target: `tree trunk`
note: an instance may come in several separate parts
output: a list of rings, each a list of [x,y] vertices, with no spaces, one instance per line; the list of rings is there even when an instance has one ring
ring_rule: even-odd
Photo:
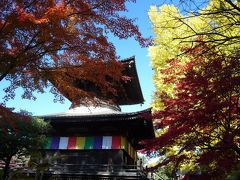
[[[9,177],[10,163],[12,157],[7,157],[6,161],[5,162],[5,166],[3,172],[3,180],[7,180]]]

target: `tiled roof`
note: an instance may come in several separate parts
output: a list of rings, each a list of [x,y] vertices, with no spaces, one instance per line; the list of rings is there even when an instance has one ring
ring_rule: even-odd
[[[90,118],[88,119],[105,118],[113,118],[111,117],[120,118],[124,118],[126,119],[133,118],[145,113],[150,113],[151,111],[151,109],[150,108],[142,111],[133,112],[129,112],[111,111],[105,111],[90,113],[73,113],[69,112],[61,113],[54,114],[41,116],[42,118],[47,119],[59,119],[70,118],[85,119]]]

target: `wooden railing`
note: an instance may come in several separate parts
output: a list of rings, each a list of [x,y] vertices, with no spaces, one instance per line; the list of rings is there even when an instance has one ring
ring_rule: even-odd
[[[10,167],[12,172],[15,170],[20,169],[23,176],[33,176],[31,177],[41,176],[42,178],[41,179],[63,180],[88,179],[112,179],[116,177],[118,179],[147,179],[147,174],[145,173],[144,172],[142,167],[135,165],[125,165],[103,164],[50,164],[48,168],[44,171],[37,175],[35,170],[27,168],[29,167],[24,167],[24,164],[16,163]],[[0,162],[0,169],[3,168],[4,164]]]
[[[138,167],[140,166],[132,165],[118,165],[100,164],[52,164],[49,169],[49,171],[55,172],[53,171],[68,172],[77,172],[75,173],[82,172],[89,172],[87,171],[96,172],[137,172],[142,171],[142,168]]]
[[[145,179],[147,176],[139,166],[133,165],[119,165],[99,164],[52,164],[47,171],[43,172],[46,176],[57,177],[80,177],[84,176],[95,177],[117,177],[125,179],[132,178],[141,179]],[[27,173],[33,174],[34,172],[29,170]]]

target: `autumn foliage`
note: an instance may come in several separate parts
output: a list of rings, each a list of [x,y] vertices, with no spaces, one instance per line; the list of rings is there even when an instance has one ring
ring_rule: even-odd
[[[50,129],[50,125],[48,123],[41,119],[36,118],[32,118],[25,114],[13,113],[11,109],[5,108],[0,106],[0,144],[0,163],[4,162],[5,166],[1,169],[3,173],[0,176],[1,179],[7,179],[10,172],[10,164],[13,157],[18,158],[29,154],[29,150],[34,150],[43,148],[46,140],[46,135]]]
[[[122,39],[133,37],[143,46],[148,45],[148,40],[143,38],[133,20],[119,14],[119,12],[126,11],[125,2],[134,0],[121,0],[117,1],[113,0],[42,0],[38,1],[30,0],[17,0],[13,1],[0,1],[0,81],[5,79],[11,82],[10,86],[4,90],[6,91],[5,101],[14,97],[16,88],[21,87],[24,91],[22,98],[35,99],[32,92],[36,90],[40,92],[45,92],[45,87],[52,86],[48,81],[52,76],[52,72],[60,75],[64,73],[70,75],[65,78],[72,78],[76,77],[95,83],[100,87],[102,91],[115,91],[110,83],[106,80],[106,76],[118,82],[121,78],[121,66],[116,55],[114,45],[108,40],[107,35],[110,33]],[[71,92],[71,88],[68,88],[69,93],[78,93],[82,99],[89,97],[87,92],[80,90]],[[60,87],[65,87],[70,86],[59,78],[56,80]],[[52,87],[51,91],[56,95],[56,100],[62,100],[56,88]],[[70,68],[75,65],[75,69]],[[58,71],[53,70],[58,69]]]
[[[44,93],[49,86],[51,91],[55,96],[55,101],[64,101],[62,94],[78,94],[78,99],[71,99],[73,102],[78,101],[77,103],[88,103],[91,101],[96,104],[96,94],[80,88],[73,88],[73,84],[76,79],[80,79],[84,82],[89,82],[97,87],[102,94],[110,93],[114,95],[116,91],[112,82],[117,82],[123,79],[122,72],[122,66],[119,62],[116,54],[114,45],[106,38],[109,34],[125,40],[130,37],[135,38],[141,46],[147,46],[150,40],[143,38],[133,20],[119,14],[127,10],[125,4],[127,2],[134,2],[134,0],[43,0],[37,1],[33,0],[15,0],[11,1],[0,1],[0,81],[7,80],[11,84],[4,89],[5,93],[4,101],[15,98],[15,90],[20,87],[23,91],[22,98],[33,100],[37,99],[32,92],[37,92]]]
[[[164,105],[164,109],[154,113],[156,127],[159,131],[159,137],[152,141],[146,142],[146,151],[157,151],[165,157],[156,168],[159,166],[163,166],[171,162],[175,164],[173,171],[176,171],[185,165],[192,164],[193,166],[188,172],[188,174],[195,173],[202,177],[212,177],[223,178],[236,167],[239,162],[240,154],[240,74],[239,51],[235,51],[231,56],[217,52],[209,46],[199,43],[198,47],[182,49],[190,59],[188,63],[183,63],[177,58],[169,60],[169,66],[160,72],[166,75],[163,83],[172,83],[176,84],[174,97],[170,97],[164,93],[158,92],[158,96],[163,100]]]
[[[23,89],[22,98],[35,100],[34,92],[38,92],[43,93],[48,87],[52,87],[50,91],[55,95],[55,101],[63,101],[63,95],[68,94],[68,97],[78,97],[70,100],[74,103],[97,103],[96,95],[93,91],[89,92],[86,88],[75,88],[73,85],[76,79],[80,80],[85,83],[93,84],[101,94],[105,94],[109,93],[113,95],[116,94],[114,83],[127,78],[122,75],[122,66],[119,62],[116,54],[114,45],[106,38],[110,34],[122,39],[126,39],[132,36],[142,46],[148,46],[148,39],[143,38],[133,20],[126,17],[120,14],[126,11],[125,2],[135,2],[133,0],[38,0],[5,0],[0,2],[0,82],[7,81],[11,84],[4,89],[5,93],[4,101],[15,98],[15,90],[19,87]],[[1,148],[0,159],[5,162],[4,176],[6,177],[8,173],[9,164],[13,155],[26,150],[30,150],[38,147],[40,134],[48,130],[43,122],[12,112],[12,109],[6,108],[0,103],[0,124]]]

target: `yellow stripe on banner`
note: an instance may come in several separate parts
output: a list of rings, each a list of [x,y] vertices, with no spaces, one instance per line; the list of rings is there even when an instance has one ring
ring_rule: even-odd
[[[84,149],[85,141],[85,137],[77,137],[76,148],[77,149]]]
[[[126,139],[126,138],[121,136],[121,149],[125,149]]]

